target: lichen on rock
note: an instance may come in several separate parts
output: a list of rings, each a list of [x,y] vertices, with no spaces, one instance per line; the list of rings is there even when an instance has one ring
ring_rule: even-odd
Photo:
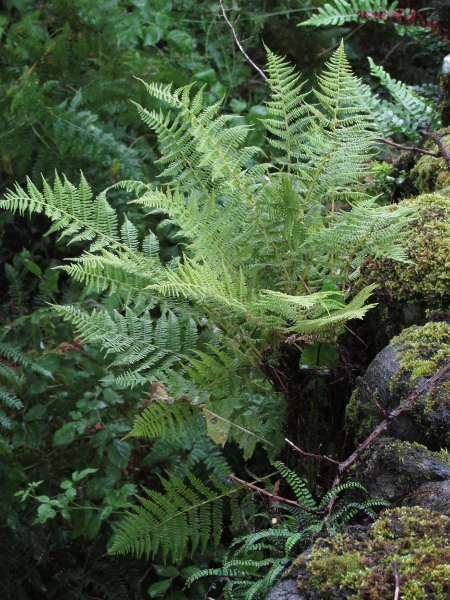
[[[418,507],[386,510],[376,523],[368,527],[351,527],[333,537],[318,538],[309,557],[299,557],[297,564],[299,570],[298,587],[305,597],[311,599],[330,600],[344,599],[353,600],[383,600],[394,597],[396,585],[396,572],[401,599],[406,600],[447,600],[450,580],[450,547],[448,542],[450,534],[450,517]]]

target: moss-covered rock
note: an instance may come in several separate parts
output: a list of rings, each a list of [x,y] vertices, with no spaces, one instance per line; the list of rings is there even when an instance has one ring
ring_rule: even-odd
[[[448,194],[438,193],[427,193],[401,203],[415,206],[417,218],[404,227],[408,233],[403,242],[410,264],[396,262],[388,259],[369,258],[361,268],[360,286],[374,283],[378,285],[378,296],[380,300],[389,299],[406,302],[424,302],[433,307],[448,307],[450,296],[450,199]],[[446,170],[446,176],[450,174]]]
[[[383,600],[394,598],[397,572],[401,600],[447,600],[450,580],[450,517],[418,507],[387,510],[375,524],[367,528],[354,527],[334,536],[317,540],[309,557],[300,557],[296,565],[299,569],[298,587],[305,598],[321,600]]]
[[[358,387],[347,408],[347,415],[349,426],[353,430],[358,441],[363,439],[385,418],[385,414],[393,410],[416,389],[426,382],[427,378],[439,371],[450,359],[450,324],[446,322],[431,322],[421,326],[414,326],[404,330],[400,335],[392,339],[390,345],[379,353],[369,367],[363,378],[358,379]],[[387,433],[402,440],[424,444],[433,450],[450,447],[450,373],[416,399],[409,410],[403,413],[389,425]]]
[[[361,483],[372,498],[383,498],[391,502],[398,501],[404,498],[410,498],[412,504],[418,504],[422,499],[424,489],[421,495],[417,495],[417,490],[423,486],[428,485],[431,490],[435,483],[439,483],[450,479],[450,462],[441,456],[441,452],[433,452],[420,444],[407,442],[388,437],[382,437],[377,440],[363,455],[348,474],[350,478]],[[448,503],[450,498],[446,498]]]
[[[426,194],[443,190],[450,187],[450,173],[443,158],[438,158],[428,155],[422,155],[422,156],[410,173],[411,178],[415,186],[419,191],[420,194]],[[426,144],[426,149],[432,152],[438,153],[439,151],[437,144],[431,141]],[[444,140],[448,144],[448,137]]]

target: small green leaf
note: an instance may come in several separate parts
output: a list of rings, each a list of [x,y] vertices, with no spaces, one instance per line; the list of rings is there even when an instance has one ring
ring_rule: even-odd
[[[73,487],[73,483],[72,482],[68,480],[63,480],[65,481],[61,482],[60,487],[63,489],[69,489]]]
[[[94,473],[98,471],[98,469],[88,468],[85,469],[80,472],[76,471],[75,470],[72,474],[72,480],[75,482],[79,481],[88,475],[92,473]]]
[[[245,111],[247,107],[247,103],[241,100],[236,99],[232,99],[230,102],[230,107],[233,113],[237,114],[241,114]]]
[[[56,431],[53,437],[53,444],[56,446],[66,445],[72,442],[75,436],[75,432],[77,427],[77,422],[71,422],[66,424],[62,427]]]
[[[156,598],[161,595],[165,593],[169,588],[171,584],[171,580],[170,579],[162,581],[153,584],[148,588],[147,593],[148,594],[150,598]]]
[[[339,358],[339,353],[334,344],[326,342],[316,342],[306,347],[303,351],[300,359],[299,366],[304,369],[327,368],[334,366]]]
[[[163,30],[159,27],[155,25],[152,25],[142,28],[143,46],[153,46],[157,44],[162,38],[163,34]]]
[[[38,501],[42,503],[48,503],[50,502],[50,498],[49,497],[45,495],[41,495],[36,498],[37,500]]]
[[[168,44],[170,49],[182,53],[191,53],[194,49],[194,43],[193,39],[185,30],[175,29],[170,31],[166,38]]]
[[[155,571],[159,576],[171,578],[179,576],[180,572],[179,571],[176,567],[169,565],[158,565],[154,564],[153,566]]]
[[[76,489],[72,487],[67,489],[66,488],[65,495],[69,501],[73,501],[75,498],[77,494]]]
[[[38,277],[42,277],[42,271],[41,269],[36,263],[29,259],[25,259],[24,262],[24,266],[32,273]]]
[[[40,419],[44,414],[46,410],[47,407],[41,404],[37,404],[31,408],[24,416],[24,420],[28,421],[32,421]]]
[[[49,519],[51,519],[55,517],[57,513],[56,512],[48,503],[44,503],[46,504],[41,504],[38,508],[37,513],[38,511],[38,516],[35,520],[34,522],[37,523],[43,523]]]
[[[217,80],[217,76],[215,70],[211,68],[208,68],[201,70],[194,73],[193,77],[196,81],[205,82],[212,84],[216,82]]]
[[[102,511],[101,512],[101,519],[104,520],[108,518],[111,513],[113,509],[113,506],[109,505],[105,507],[104,507]]]
[[[200,568],[194,565],[191,565],[184,568],[180,571],[180,575],[185,579],[187,580],[200,570]]]
[[[108,447],[108,455],[113,465],[120,469],[124,469],[128,464],[130,457],[131,448],[128,442],[121,440],[114,440]]]

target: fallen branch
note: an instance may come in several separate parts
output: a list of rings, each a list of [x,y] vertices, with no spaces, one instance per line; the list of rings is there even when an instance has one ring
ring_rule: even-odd
[[[440,153],[432,152],[416,146],[405,146],[383,138],[378,138],[373,141],[386,144],[394,147],[399,150],[408,151],[425,154],[437,158],[439,158],[441,154]],[[431,134],[426,134],[430,135],[431,138]]]
[[[226,22],[230,28],[232,32],[233,36],[240,51],[246,59],[252,66],[262,77],[266,81],[268,78],[264,72],[257,66],[247,54],[244,49],[240,41],[239,40],[234,27],[226,15],[226,11],[223,5],[223,1],[219,0],[222,11],[223,16]]]
[[[230,475],[229,478],[241,484],[242,485],[259,493],[265,495],[278,502],[289,504],[296,507],[301,509],[308,513],[317,515],[321,516],[325,516],[326,512],[323,510],[315,510],[300,504],[294,501],[278,496],[258,487],[255,485],[240,479],[233,475]]]
[[[338,465],[340,464],[339,462],[324,455],[319,455],[306,452],[301,449],[295,445],[289,440],[285,438],[286,443],[288,443],[291,447],[304,456],[311,457],[319,459],[328,461]]]

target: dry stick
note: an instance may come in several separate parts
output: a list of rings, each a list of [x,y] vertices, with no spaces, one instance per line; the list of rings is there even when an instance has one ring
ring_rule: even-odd
[[[289,439],[285,438],[285,442],[287,443],[298,452],[303,455],[309,457],[326,460],[335,464],[340,464],[339,462],[324,455],[319,455],[306,452],[301,449],[292,443]]]
[[[363,379],[362,380],[362,384],[363,382],[369,395],[371,399],[382,414],[387,418],[389,417],[388,413],[385,410],[379,403],[377,400],[375,395],[370,388],[367,382]]]
[[[360,445],[350,457],[343,462],[339,464],[338,473],[332,485],[332,490],[340,485],[344,473],[360,458],[363,453],[380,435],[388,426],[395,419],[403,412],[408,409],[415,400],[449,372],[450,372],[450,363],[447,363],[439,372],[434,375],[424,384],[410,395],[406,400],[390,413],[386,419],[379,424],[376,428]],[[327,515],[325,520],[329,519],[333,507],[337,496],[333,496],[330,500],[326,508]]]
[[[437,145],[439,149],[439,153],[443,158],[446,164],[448,170],[450,170],[450,151],[443,139],[443,134],[435,133],[428,133],[428,135]]]
[[[432,156],[438,159],[441,154],[439,153],[432,152],[416,146],[413,147],[401,145],[386,139],[382,138],[378,138],[373,141],[383,143],[394,147],[400,150],[416,152]],[[431,138],[431,134],[426,134],[430,135]]]
[[[253,68],[257,70],[265,81],[269,78],[265,74],[251,59],[247,54],[244,49],[238,38],[235,30],[233,26],[227,16],[222,0],[219,0],[222,11],[223,16],[225,20],[230,28],[232,32],[233,36],[240,51],[246,59],[253,67]]]
[[[229,477],[240,484],[253,490],[257,492],[267,496],[279,502],[292,505],[301,509],[308,513],[323,516],[325,515],[325,511],[312,509],[296,502],[273,494],[250,483],[240,479],[233,475],[230,475]]]
[[[392,600],[399,600],[400,596],[400,583],[399,578],[398,567],[396,563],[394,563],[393,566],[395,581],[395,590],[394,599]]]

